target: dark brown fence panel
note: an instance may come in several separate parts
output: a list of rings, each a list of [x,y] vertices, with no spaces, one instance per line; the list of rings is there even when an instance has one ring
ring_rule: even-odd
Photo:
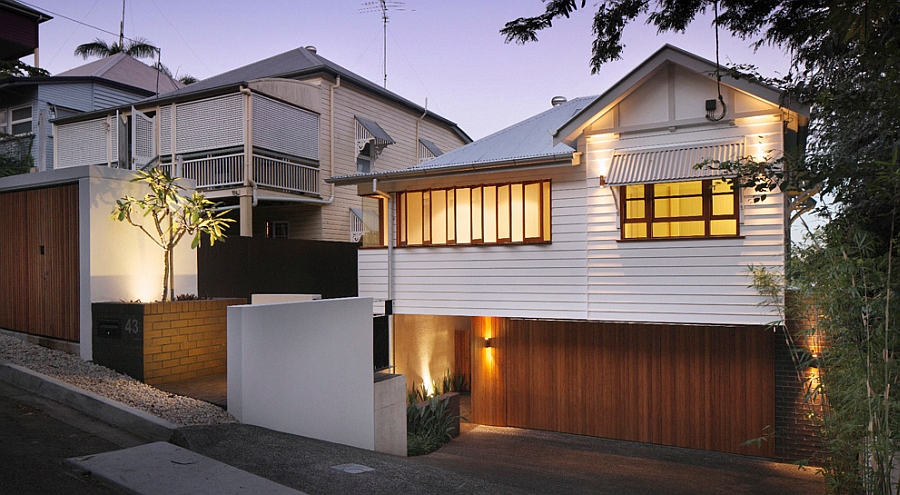
[[[762,436],[765,428],[774,426],[774,344],[772,331],[760,328],[669,325],[611,324],[588,322],[491,319],[493,327],[503,328],[502,338],[494,339],[492,349],[480,349],[477,334],[473,341],[473,382],[473,414],[475,421],[514,426],[767,457],[774,457],[774,438],[762,443],[762,448],[740,446],[743,441]],[[494,364],[493,373],[488,373],[487,360]],[[496,411],[505,406],[505,415]],[[485,411],[484,417],[475,411]]]
[[[235,234],[227,238],[225,242],[211,246],[205,245],[198,249],[198,294],[205,297],[239,297],[249,299],[253,293],[306,293],[321,294],[323,298],[353,297],[358,295],[358,272],[357,253],[359,245],[355,243],[239,237]]]
[[[79,339],[79,301],[78,185],[73,184],[61,186],[0,194],[0,211],[4,212],[0,225],[0,250],[3,254],[0,271],[4,275],[1,284],[3,295],[0,299],[0,326],[32,334],[74,341]]]

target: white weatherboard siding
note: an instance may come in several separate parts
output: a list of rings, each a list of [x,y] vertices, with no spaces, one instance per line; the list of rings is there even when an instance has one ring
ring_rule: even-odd
[[[552,179],[552,244],[412,247],[394,249],[394,312],[401,314],[419,314],[473,316],[495,316],[582,319],[586,318],[586,246],[584,230],[585,218],[583,167],[566,167],[564,177],[556,170]],[[387,249],[362,249],[359,255],[359,292],[362,297],[387,298]],[[510,182],[548,177],[550,173],[537,171],[505,178]]]
[[[778,269],[783,268],[783,196],[779,193],[769,195],[765,201],[753,203],[753,191],[744,191],[741,200],[740,238],[659,240],[620,242],[618,211],[610,187],[593,187],[588,198],[588,318],[593,320],[711,324],[765,324],[777,319],[770,308],[758,306],[763,300],[751,286],[750,265],[760,265]],[[613,150],[648,149],[693,142],[744,141],[746,154],[755,154],[760,150],[770,153],[782,149],[780,123],[767,119],[763,124],[724,127],[703,131],[695,131],[609,140],[597,139],[587,143],[589,183],[598,184],[601,172],[606,172]]]

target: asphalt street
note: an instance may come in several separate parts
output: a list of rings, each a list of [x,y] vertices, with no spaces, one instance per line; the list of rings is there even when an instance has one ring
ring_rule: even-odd
[[[31,495],[109,495],[126,493],[117,488],[84,474],[64,461],[68,458],[89,455],[141,445],[144,441],[128,433],[104,424],[78,411],[17,388],[0,381],[0,494]]]

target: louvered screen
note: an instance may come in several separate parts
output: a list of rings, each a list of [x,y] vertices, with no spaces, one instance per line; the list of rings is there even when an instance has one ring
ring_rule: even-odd
[[[160,131],[159,142],[159,155],[171,155],[171,127],[172,123],[171,114],[171,106],[164,106],[159,109],[158,115]]]
[[[175,118],[177,135],[176,154],[238,146],[243,145],[243,127],[242,123],[243,111],[242,98],[241,94],[236,94],[181,104],[177,105]]]
[[[106,118],[62,125],[58,126],[56,142],[57,150],[57,168],[63,168],[86,165],[106,165],[108,161],[108,138],[111,137],[111,142],[116,143],[116,130],[114,125],[111,132],[112,136],[107,135],[108,124]],[[117,157],[117,148],[113,145],[112,149],[113,155],[111,160],[115,161]]]
[[[318,136],[319,132],[319,115],[263,96],[253,94],[253,146],[312,160],[319,160]]]
[[[142,169],[152,161],[156,156],[156,147],[154,119],[149,117],[132,107],[132,154],[133,160],[132,167],[135,171]]]

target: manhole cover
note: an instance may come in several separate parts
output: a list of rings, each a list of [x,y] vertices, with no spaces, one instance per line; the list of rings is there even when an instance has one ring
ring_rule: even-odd
[[[374,469],[366,466],[357,464],[350,463],[348,464],[343,464],[332,466],[331,468],[347,473],[352,474],[357,474],[367,472],[374,471]]]

